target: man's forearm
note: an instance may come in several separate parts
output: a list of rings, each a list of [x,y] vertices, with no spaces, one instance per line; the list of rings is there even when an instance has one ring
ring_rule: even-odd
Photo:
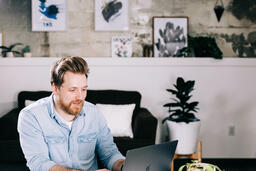
[[[66,168],[62,166],[58,165],[53,165],[55,166],[51,167],[49,171],[82,171],[80,170]],[[84,171],[85,171],[85,170],[84,169]]]
[[[124,162],[124,160],[117,160],[113,165],[112,170],[115,171],[121,171],[122,166]]]
[[[62,166],[58,165],[53,165],[55,166],[51,167],[49,171],[88,171],[86,170],[82,170],[72,169],[66,168]],[[110,171],[106,169],[100,169],[102,170],[97,170],[100,171]]]

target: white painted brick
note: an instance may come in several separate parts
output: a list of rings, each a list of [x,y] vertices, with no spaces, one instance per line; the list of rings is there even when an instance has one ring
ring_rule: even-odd
[[[74,12],[69,12],[68,15],[68,26],[69,30],[71,28],[90,28],[94,23],[94,13],[84,12],[78,12],[80,13]]]
[[[82,50],[82,54],[86,55],[84,56],[93,57],[110,57],[111,55],[111,47],[110,43],[105,43],[97,42],[93,42],[95,43],[84,44]]]
[[[143,31],[152,33],[152,17],[164,15],[167,16],[189,16],[189,35],[209,34],[226,34],[231,35],[232,33],[237,34],[243,33],[246,37],[249,32],[255,31],[256,25],[246,19],[240,20],[236,19],[227,9],[228,5],[231,0],[227,0],[223,1],[225,8],[226,8],[220,22],[217,21],[213,8],[216,1],[202,0],[129,0],[130,20],[132,20],[138,16],[142,15],[146,15],[149,17],[149,21],[145,26],[141,26],[134,22],[130,24],[130,28],[128,32],[95,31],[94,26],[94,12],[95,0],[67,0],[67,31],[57,31],[49,32],[49,41],[50,55],[54,56],[59,55],[70,55],[74,54],[90,56],[111,56],[111,38],[115,36],[132,36],[136,33]],[[19,42],[30,45],[32,50],[33,56],[40,56],[49,52],[47,48],[44,53],[45,47],[42,45],[44,32],[31,32],[31,1],[19,1],[11,0],[1,2],[0,9],[0,29],[4,34],[4,44],[8,45]],[[217,42],[224,54],[224,56],[232,56],[231,44],[217,38]],[[135,56],[142,56],[142,50],[141,45],[135,44],[133,46]]]
[[[69,0],[67,4],[68,4],[67,6],[69,11],[76,12],[77,12],[77,13],[82,11],[85,12],[94,12],[94,0]]]

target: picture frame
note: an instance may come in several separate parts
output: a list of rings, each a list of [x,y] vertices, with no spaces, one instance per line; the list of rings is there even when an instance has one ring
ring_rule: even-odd
[[[129,10],[128,6],[129,6],[128,0],[95,0],[95,30],[98,31],[128,31],[129,29]]]
[[[117,37],[112,37],[112,57],[125,57],[123,58],[131,57],[132,55],[132,37],[124,36],[119,37],[115,36]]]
[[[153,30],[152,28],[153,34],[152,32],[153,38],[153,53],[154,57],[184,57],[185,55],[184,51],[188,46],[188,17],[182,17],[184,16],[178,17],[172,17],[166,16],[162,17],[157,16],[153,17]]]
[[[66,0],[47,0],[43,1],[37,0],[32,0],[31,11],[32,9],[32,31],[62,31],[66,30],[66,10],[67,12],[66,5]]]
[[[3,46],[3,32],[0,31],[0,46]],[[0,56],[2,56],[2,48],[0,48]]]

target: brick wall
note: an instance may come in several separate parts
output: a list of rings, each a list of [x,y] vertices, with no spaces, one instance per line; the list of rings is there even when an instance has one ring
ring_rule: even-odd
[[[215,37],[219,46],[223,52],[223,57],[248,56],[255,56],[256,51],[254,46],[254,53],[238,53],[238,50],[234,50],[234,46],[242,48],[250,46],[240,39],[242,33],[245,40],[249,40],[248,36],[249,32],[252,40],[255,35],[256,21],[252,21],[245,18],[237,19],[231,11],[233,0],[223,0],[225,8],[225,10],[220,22],[217,22],[215,14],[213,10],[216,0],[129,0],[130,4],[130,27],[129,31],[123,32],[100,32],[94,30],[94,0],[67,0],[67,30],[63,31],[46,33],[42,32],[31,32],[31,0],[22,1],[18,0],[2,0],[0,3],[0,29],[4,34],[4,44],[9,45],[13,43],[19,42],[30,45],[32,50],[33,56],[57,56],[75,55],[97,57],[107,57],[111,56],[111,37],[116,36],[123,36],[125,35],[134,37],[139,34],[146,33],[151,37],[152,31],[152,16],[189,16],[189,35],[206,35]],[[133,44],[133,56],[142,56],[142,46],[134,41]],[[142,25],[139,20],[143,18],[149,21]],[[240,12],[249,10],[241,7]]]

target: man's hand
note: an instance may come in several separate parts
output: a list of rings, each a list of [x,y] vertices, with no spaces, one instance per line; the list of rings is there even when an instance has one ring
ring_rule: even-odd
[[[112,170],[115,171],[121,171],[122,166],[124,162],[124,160],[117,160],[113,165]]]
[[[65,167],[59,165],[55,165],[48,170],[50,171],[77,171],[77,170],[65,168]]]

